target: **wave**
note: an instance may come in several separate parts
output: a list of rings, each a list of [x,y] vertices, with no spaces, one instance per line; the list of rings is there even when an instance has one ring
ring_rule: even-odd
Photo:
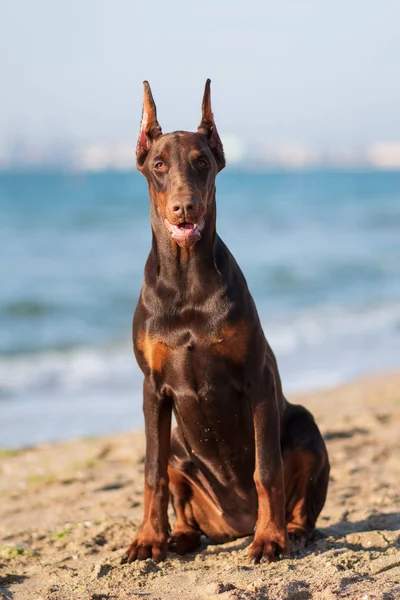
[[[135,360],[128,343],[114,347],[92,348],[82,348],[66,351],[54,351],[23,355],[0,360],[0,397],[4,399],[13,396],[41,392],[50,393],[61,390],[68,392],[77,392],[89,388],[93,389],[100,388],[113,389],[132,384]]]
[[[333,307],[315,308],[300,315],[294,315],[290,317],[286,317],[284,321],[277,320],[273,322],[263,319],[264,330],[271,345],[277,353],[286,354],[305,346],[310,347],[323,347],[327,342],[344,338],[363,338],[370,335],[381,336],[397,332],[400,334],[400,303],[394,303],[363,308],[343,308]]]
[[[25,299],[26,300],[11,301],[4,304],[4,306],[0,307],[0,311],[4,313],[7,317],[18,318],[40,318],[49,313],[54,312],[54,306],[41,301]]]

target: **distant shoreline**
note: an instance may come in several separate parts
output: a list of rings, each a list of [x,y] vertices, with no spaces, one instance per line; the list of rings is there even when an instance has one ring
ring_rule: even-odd
[[[254,163],[232,164],[227,166],[227,173],[232,174],[238,173],[251,174],[257,176],[257,174],[291,174],[295,175],[311,173],[366,174],[400,174],[400,166],[380,167],[366,164],[350,165],[320,164],[322,165],[303,165],[299,166],[289,165],[270,165],[256,162]],[[127,175],[140,176],[135,167],[123,168],[104,168],[97,170],[75,168],[59,165],[61,166],[47,166],[35,167],[17,166],[10,168],[0,167],[0,176],[4,175],[17,176],[52,175],[73,176],[99,176],[113,174],[125,176]]]

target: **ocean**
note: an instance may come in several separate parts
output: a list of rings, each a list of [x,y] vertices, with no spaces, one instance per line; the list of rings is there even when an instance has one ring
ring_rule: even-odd
[[[0,447],[14,447],[143,427],[141,391],[142,378],[131,349],[131,320],[142,282],[143,268],[151,241],[146,181],[137,173],[106,173],[92,174],[40,173],[0,173]],[[233,253],[244,272],[258,308],[267,337],[277,357],[284,389],[288,393],[332,386],[368,372],[394,368],[400,365],[400,172],[243,172],[228,170],[217,176],[218,232]]]

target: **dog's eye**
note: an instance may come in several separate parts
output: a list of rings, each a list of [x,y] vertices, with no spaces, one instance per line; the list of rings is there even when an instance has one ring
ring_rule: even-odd
[[[154,165],[154,169],[158,171],[162,171],[165,170],[165,166],[163,162],[161,161],[157,161]]]
[[[209,165],[208,162],[204,159],[199,159],[197,163],[197,168],[200,169],[198,170],[207,169]]]

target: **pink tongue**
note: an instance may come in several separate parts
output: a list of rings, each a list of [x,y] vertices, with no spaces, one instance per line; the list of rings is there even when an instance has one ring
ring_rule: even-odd
[[[189,230],[193,229],[193,224],[191,223],[183,223],[179,225],[178,226],[179,229],[184,229]]]

